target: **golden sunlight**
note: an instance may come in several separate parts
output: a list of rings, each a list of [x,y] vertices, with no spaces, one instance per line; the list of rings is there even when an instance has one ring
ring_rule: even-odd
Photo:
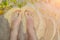
[[[51,4],[57,8],[60,8],[60,0],[51,0]]]

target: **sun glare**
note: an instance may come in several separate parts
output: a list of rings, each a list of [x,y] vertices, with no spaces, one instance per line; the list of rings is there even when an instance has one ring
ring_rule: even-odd
[[[57,8],[60,8],[60,0],[51,0],[51,4]]]

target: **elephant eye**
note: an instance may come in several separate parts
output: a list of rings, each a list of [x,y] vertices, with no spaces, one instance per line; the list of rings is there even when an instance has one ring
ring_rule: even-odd
[[[19,17],[20,10],[15,10],[17,11],[14,11],[12,16],[13,20],[17,19],[18,15]]]
[[[19,16],[19,12],[15,12],[16,17],[18,17]]]
[[[18,17],[20,12],[21,12],[21,10],[17,10],[13,13],[15,13],[16,17]]]

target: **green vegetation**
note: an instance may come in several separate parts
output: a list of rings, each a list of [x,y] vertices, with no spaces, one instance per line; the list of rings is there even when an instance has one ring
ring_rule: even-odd
[[[15,0],[2,0],[2,2],[0,4],[0,14],[3,14],[4,10],[8,10],[13,7],[14,7],[14,5],[21,8],[22,7],[26,5],[27,3],[27,1],[25,0],[21,1],[23,0],[17,0],[19,1]],[[12,3],[14,4],[9,4]]]

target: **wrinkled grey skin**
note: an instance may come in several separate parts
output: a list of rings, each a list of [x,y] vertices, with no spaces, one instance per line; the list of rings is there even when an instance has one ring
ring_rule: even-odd
[[[26,40],[25,35],[25,33],[23,31],[23,24],[21,20],[19,27],[18,36],[18,40]]]
[[[8,21],[5,19],[3,15],[0,15],[0,40],[9,40],[10,34],[10,30]]]

